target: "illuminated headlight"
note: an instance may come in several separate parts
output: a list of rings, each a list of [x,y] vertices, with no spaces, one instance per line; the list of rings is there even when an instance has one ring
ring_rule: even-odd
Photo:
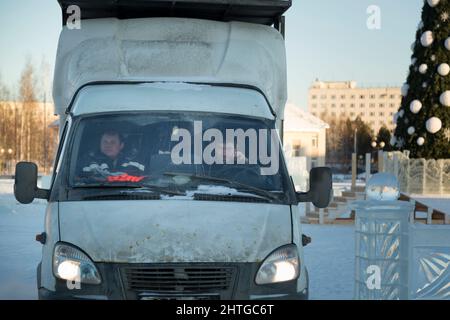
[[[290,244],[279,248],[270,254],[264,261],[257,273],[255,281],[258,285],[289,281],[298,278],[299,274],[299,259],[296,245]]]
[[[60,244],[56,244],[53,257],[53,271],[55,276],[63,280],[75,281],[88,284],[100,284],[101,282],[100,276],[98,271],[91,259],[85,254],[75,247],[62,243]]]

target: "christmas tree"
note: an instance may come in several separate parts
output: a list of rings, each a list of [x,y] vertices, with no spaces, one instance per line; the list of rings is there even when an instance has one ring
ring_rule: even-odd
[[[411,158],[441,159],[450,157],[450,27],[450,0],[425,0],[422,12],[422,20],[419,25],[416,35],[416,40],[412,46],[413,53],[407,81],[402,88],[402,102],[398,112],[394,116],[394,121],[397,125],[390,143],[399,150],[409,150]]]

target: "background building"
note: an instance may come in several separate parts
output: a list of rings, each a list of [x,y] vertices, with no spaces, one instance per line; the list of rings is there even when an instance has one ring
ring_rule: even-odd
[[[294,158],[305,157],[307,170],[309,170],[313,167],[325,165],[326,145],[326,131],[329,127],[328,124],[300,108],[292,104],[287,104],[285,111],[284,130],[284,147],[287,158]]]
[[[384,124],[391,132],[394,128],[393,117],[401,102],[401,89],[398,87],[357,87],[356,81],[334,82],[325,82],[317,80],[312,83],[309,90],[308,97],[308,109],[311,114],[326,121],[330,119],[347,118],[351,120],[355,120],[359,116],[361,120],[368,124],[372,130],[375,136],[379,130]]]
[[[283,144],[286,160],[290,175],[292,176],[298,191],[307,191],[309,187],[309,170],[313,167],[324,166],[326,157],[326,131],[329,127],[328,124],[293,104],[287,104],[285,109],[284,124],[284,140]]]

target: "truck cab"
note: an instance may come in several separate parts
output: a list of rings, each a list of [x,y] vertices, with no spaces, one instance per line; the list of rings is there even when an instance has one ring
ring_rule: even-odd
[[[225,1],[201,1],[200,9],[184,11],[192,1],[140,1],[145,7],[138,17],[134,6],[106,7],[99,1],[88,7],[85,1],[78,1],[86,16],[79,31],[63,27],[59,42],[53,91],[56,111],[60,116],[60,142],[50,186],[37,188],[37,166],[23,161],[16,166],[15,197],[22,203],[30,203],[35,198],[48,199],[44,231],[37,239],[43,244],[42,260],[37,269],[39,299],[307,299],[309,283],[304,255],[298,203],[310,202],[319,207],[327,207],[331,193],[331,174],[329,168],[314,168],[311,172],[309,192],[297,192],[286,166],[279,134],[286,100],[286,62],[283,36],[274,26],[290,5],[290,1],[242,1],[224,8]],[[64,14],[67,5],[65,0],[59,0]]]

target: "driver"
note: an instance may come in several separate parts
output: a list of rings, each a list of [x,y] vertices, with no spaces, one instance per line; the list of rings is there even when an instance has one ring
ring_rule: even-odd
[[[90,152],[82,162],[81,177],[91,177],[93,176],[102,177],[125,175],[138,176],[143,176],[145,166],[137,161],[133,161],[130,157],[125,156],[122,152],[125,146],[122,135],[117,131],[112,129],[103,132],[100,139],[99,152]]]

